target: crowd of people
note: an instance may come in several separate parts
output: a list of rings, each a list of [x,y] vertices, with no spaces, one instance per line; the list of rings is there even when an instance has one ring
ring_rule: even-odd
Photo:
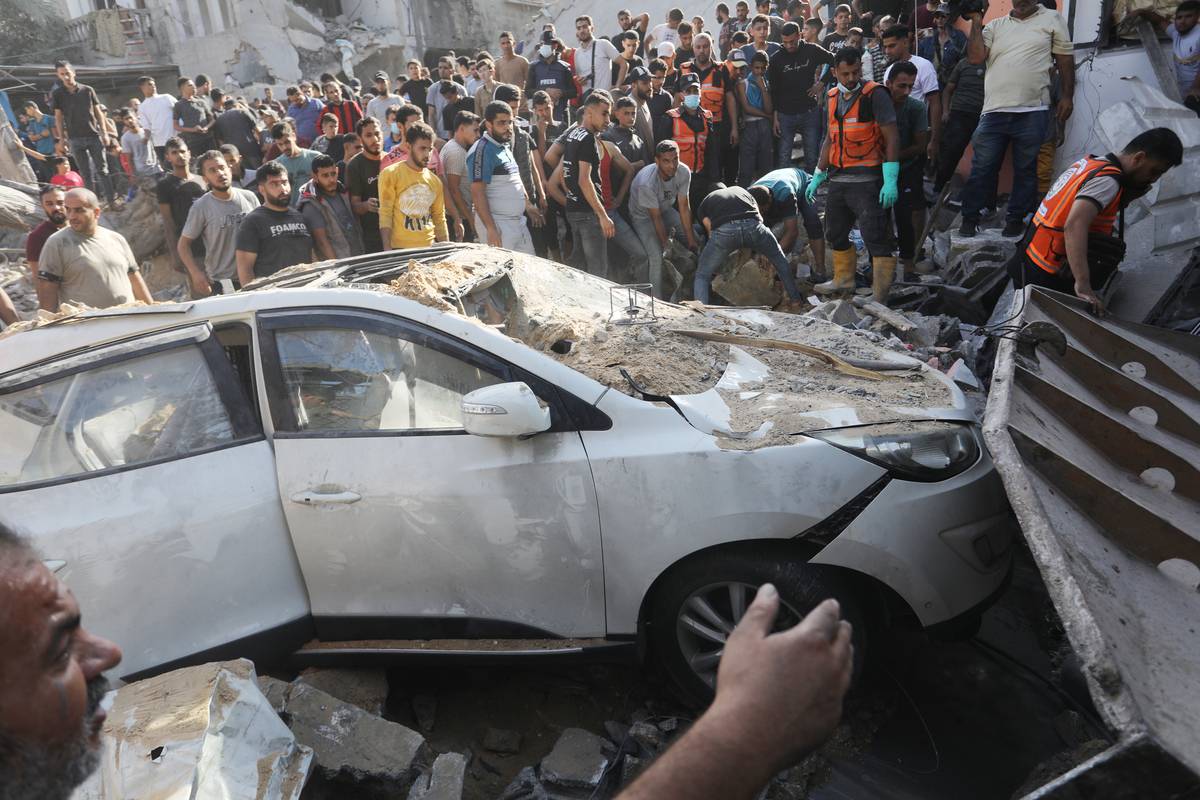
[[[707,302],[711,277],[732,250],[750,246],[774,265],[790,301],[800,300],[788,254],[807,243],[812,274],[824,280],[828,247],[833,277],[816,287],[822,293],[854,288],[859,237],[871,257],[874,296],[884,300],[897,270],[919,265],[928,206],[950,183],[969,142],[975,149],[962,197],[961,236],[974,236],[985,213],[995,205],[999,168],[1011,150],[1012,179],[1003,236],[1020,237],[1050,182],[1054,152],[1073,109],[1074,63],[1067,25],[1050,0],[1014,0],[1012,12],[983,25],[980,12],[967,14],[965,34],[948,6],[933,0],[912,7],[899,0],[856,0],[848,5],[758,2],[716,6],[715,24],[673,8],[657,26],[644,14],[619,11],[615,34],[601,39],[587,14],[575,19],[572,44],[548,23],[528,60],[510,31],[498,34],[496,51],[440,58],[434,73],[414,59],[398,78],[377,71],[369,87],[328,74],[287,87],[284,99],[228,94],[204,75],[179,78],[175,96],[160,93],[153,77],[140,78],[140,96],[111,114],[63,61],[45,106],[27,101],[21,119],[28,152],[53,206],[119,207],[119,187],[152,177],[168,245],[195,298],[228,291],[293,264],[450,240],[482,242],[564,261],[604,277],[650,284],[664,294],[663,253],[673,237],[700,257],[692,294]],[[1184,0],[1169,31],[1186,38],[1195,28],[1197,0]],[[97,291],[76,297],[65,280],[49,298],[104,301]],[[45,262],[31,244],[29,262]],[[816,190],[826,185],[820,214]]]

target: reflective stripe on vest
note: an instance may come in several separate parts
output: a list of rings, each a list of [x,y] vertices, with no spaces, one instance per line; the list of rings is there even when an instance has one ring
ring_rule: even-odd
[[[1066,268],[1065,226],[1071,208],[1081,188],[1094,177],[1111,176],[1119,180],[1123,173],[1121,167],[1106,159],[1087,156],[1074,163],[1057,179],[1043,199],[1033,219],[1033,230],[1025,252],[1030,261],[1049,274],[1061,274]],[[1111,235],[1118,215],[1123,190],[1118,190],[1112,201],[1097,214],[1089,228],[1089,232]]]
[[[705,117],[705,123],[699,131],[693,130],[682,117],[684,113],[681,109],[677,108],[667,112],[672,122],[672,133],[671,138],[679,148],[679,161],[689,167],[694,174],[702,171],[704,164],[704,158],[709,126],[712,121],[712,116],[707,110],[701,109],[697,112]]]
[[[828,110],[829,164],[831,168],[840,169],[880,167],[884,160],[884,139],[871,110],[869,119],[861,120],[863,99],[870,103],[870,96],[881,86],[870,80],[863,84],[860,92],[840,119],[837,115],[839,89],[833,88],[828,93]]]
[[[701,98],[701,107],[712,114],[714,122],[720,122],[723,118],[726,87],[724,83],[720,86],[715,85],[715,78],[722,69],[722,65],[714,63],[706,77],[702,79],[700,84]],[[694,62],[687,62],[680,67],[681,74],[700,74],[695,68]]]

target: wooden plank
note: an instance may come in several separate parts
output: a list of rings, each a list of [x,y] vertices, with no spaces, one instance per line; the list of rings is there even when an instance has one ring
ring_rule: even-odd
[[[1182,103],[1171,55],[1159,39],[1155,28],[1148,20],[1139,18],[1135,27],[1147,55],[1161,91],[1170,99],[1177,103]]]

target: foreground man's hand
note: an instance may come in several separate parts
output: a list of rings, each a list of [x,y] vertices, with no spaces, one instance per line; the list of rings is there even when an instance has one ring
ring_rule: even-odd
[[[718,672],[718,690],[713,704],[692,728],[620,796],[618,800],[670,800],[677,798],[692,800],[732,800],[753,798],[773,775],[799,759],[826,739],[841,718],[843,699],[851,678],[852,653],[850,624],[841,619],[837,601],[826,600],[793,629],[771,634],[781,599],[771,584],[761,588],[743,619],[729,636]]]

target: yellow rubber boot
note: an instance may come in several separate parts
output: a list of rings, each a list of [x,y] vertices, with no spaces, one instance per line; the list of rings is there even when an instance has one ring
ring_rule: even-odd
[[[893,256],[881,256],[872,258],[872,269],[873,275],[872,292],[874,301],[885,303],[895,278],[897,259]]]
[[[855,274],[857,263],[857,255],[854,247],[844,250],[832,250],[833,272],[833,279],[816,285],[813,289],[820,294],[832,294],[842,292],[852,292],[855,288]]]

